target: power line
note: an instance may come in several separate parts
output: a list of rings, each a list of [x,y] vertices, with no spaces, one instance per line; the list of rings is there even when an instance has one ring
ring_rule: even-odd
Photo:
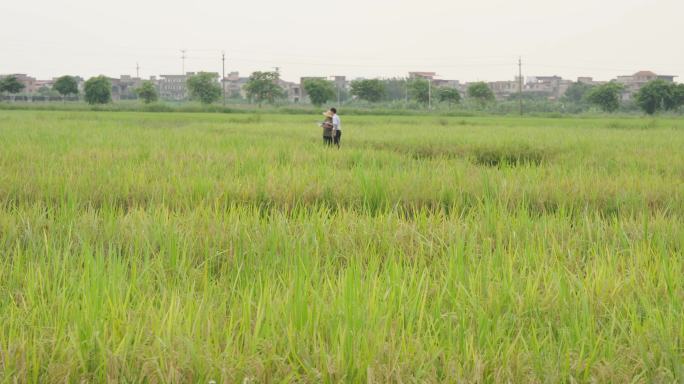
[[[18,46],[24,47],[37,45],[65,49],[70,52],[77,51],[86,54],[96,52],[106,52],[106,50],[88,49],[84,49],[80,46],[76,47],[72,44],[65,44],[61,42],[53,41],[38,41],[22,39],[17,40],[13,39],[12,41],[3,42],[3,45]],[[262,55],[308,59],[329,58],[329,56],[318,56],[302,54],[292,54],[288,52],[280,51],[271,51],[267,52],[255,50],[231,50],[231,52]],[[469,56],[436,56],[432,57],[424,56],[421,58],[428,61],[452,60],[461,62],[464,60],[484,60],[503,59],[507,55]],[[133,52],[144,51],[146,52],[153,51],[159,52],[164,51],[171,51],[176,49],[172,47],[154,46],[145,47],[139,46],[132,47],[125,45],[117,45],[113,48],[126,51],[117,53],[117,57],[128,54],[133,55]],[[608,66],[573,66],[546,64],[541,64],[525,63],[529,66],[593,70],[631,71],[635,68],[620,68]],[[666,63],[646,63],[642,62],[633,64],[635,67],[656,66],[684,66],[684,63],[671,61]],[[198,47],[199,48],[187,48],[182,51],[188,52],[216,52],[220,50],[214,49]],[[406,57],[384,55],[384,59],[393,60],[414,59],[416,56]],[[375,59],[378,56],[364,56],[356,55],[353,60]],[[597,61],[582,60],[586,63],[596,63],[600,65]],[[157,55],[147,56],[152,58],[163,56]],[[476,63],[472,63],[472,65],[481,65]],[[431,65],[429,64],[418,64],[421,65]]]

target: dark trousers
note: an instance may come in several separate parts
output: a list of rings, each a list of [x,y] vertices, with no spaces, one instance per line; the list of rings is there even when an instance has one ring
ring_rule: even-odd
[[[333,143],[333,138],[330,136],[323,136],[324,144],[327,146],[331,146]]]
[[[333,139],[334,144],[339,148],[340,146],[340,142],[342,134],[343,133],[339,130],[336,130],[335,133],[335,135]]]

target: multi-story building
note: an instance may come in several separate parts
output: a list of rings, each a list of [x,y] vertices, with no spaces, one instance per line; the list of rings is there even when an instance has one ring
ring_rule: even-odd
[[[419,71],[415,72],[409,72],[409,79],[418,79],[433,80],[437,76],[435,72],[422,72]]]
[[[132,77],[128,75],[121,75],[120,78],[111,78],[109,79],[112,85],[112,100],[133,99],[137,98],[137,95],[135,93],[135,89],[139,87],[142,83],[142,79],[138,77]]]
[[[348,81],[346,76],[336,75],[330,77],[335,87],[336,95],[335,99],[337,102],[341,102],[347,98],[349,94],[350,88],[350,82]]]
[[[441,87],[446,88],[454,88],[459,90],[463,87],[459,80],[437,79],[437,74],[434,72],[408,72],[408,80],[414,80],[419,79],[428,80],[432,87],[439,88]]]
[[[577,83],[595,86],[597,85],[601,85],[607,83],[607,81],[600,81],[596,80],[595,81],[593,77],[583,76],[585,77],[578,77],[577,79]]]
[[[673,82],[676,76],[668,75],[659,75],[651,71],[639,71],[632,75],[620,76],[617,77],[616,82],[621,84],[625,87],[622,94],[622,98],[625,102],[631,100],[636,93],[644,86],[648,83],[655,80],[663,80],[667,82]]]
[[[159,93],[160,98],[164,100],[177,101],[187,100],[188,94],[186,85],[187,75],[160,75],[160,79],[158,83]]]
[[[347,81],[346,76],[342,76],[336,75],[335,76],[331,76],[331,80],[334,84],[337,90],[347,90],[349,86],[349,82]]]
[[[193,72],[188,72],[184,75],[160,75],[160,78],[158,82],[159,94],[161,99],[172,101],[182,101],[187,100],[189,96],[186,83],[188,78],[198,73]],[[213,77],[220,87],[220,75],[216,72],[209,72]]]
[[[278,85],[284,90],[285,94],[285,98],[290,102],[297,103],[301,101],[302,97],[303,89],[301,85],[297,83],[285,81],[281,79],[278,81]]]
[[[55,81],[55,79],[51,79],[53,80],[36,80],[35,83],[35,87],[38,92],[42,89],[51,89]]]
[[[39,80],[26,74],[9,74],[7,75],[0,75],[0,79],[9,76],[15,76],[18,80],[18,81],[24,85],[24,87],[20,93],[28,95],[44,94],[47,90],[51,90],[55,82],[58,78],[56,77],[49,80]],[[83,93],[84,80],[81,76],[72,76],[77,80],[79,92]]]
[[[246,98],[247,96],[244,87],[250,78],[246,77],[240,77],[239,72],[231,72],[223,79],[222,86],[224,87],[226,96],[228,98]]]
[[[432,81],[432,85],[435,87],[452,88],[456,88],[457,90],[460,86],[460,81],[458,80],[435,79],[434,79]]]
[[[519,78],[515,80],[503,81],[496,81],[487,83],[489,87],[494,93],[496,98],[500,100],[505,99],[516,93],[520,92],[520,82]]]
[[[436,79],[437,75],[435,72],[409,72],[408,77],[409,80],[422,79],[429,80],[433,87],[440,87],[459,88],[461,85],[458,80]]]
[[[25,94],[32,94],[37,92],[39,88],[36,84],[36,79],[26,74],[9,74],[5,75],[0,75],[0,79],[7,77],[14,76],[20,83],[24,85],[24,87],[20,93]]]
[[[525,87],[525,91],[546,95],[551,100],[556,100],[563,96],[572,83],[572,81],[563,79],[559,76],[536,76],[528,77]]]

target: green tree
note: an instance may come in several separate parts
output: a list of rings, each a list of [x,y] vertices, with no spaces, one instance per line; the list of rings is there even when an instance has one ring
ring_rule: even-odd
[[[192,99],[196,99],[205,104],[210,104],[215,102],[222,96],[222,90],[215,74],[204,72],[200,72],[189,77],[186,83],[189,94]]]
[[[603,110],[603,111],[612,113],[618,109],[620,105],[620,97],[621,93],[624,88],[620,83],[610,82],[593,88],[586,94],[586,100],[593,105],[597,106]]]
[[[143,81],[139,87],[135,89],[135,93],[143,100],[145,104],[148,104],[157,101],[159,97],[158,92],[155,85],[150,81]]]
[[[680,84],[670,83],[659,79],[650,82],[640,89],[635,98],[637,105],[648,114],[652,115],[661,110],[675,110],[684,105],[684,84]]]
[[[279,75],[277,72],[265,72],[257,71],[252,73],[245,86],[245,90],[248,98],[251,101],[256,102],[261,106],[262,102],[274,103],[285,96],[284,90],[278,85]]]
[[[355,80],[351,82],[351,94],[363,100],[371,102],[377,102],[381,100],[385,95],[385,89],[384,84],[382,81],[375,79],[369,80]]]
[[[673,85],[673,95],[672,100],[674,103],[673,107],[670,109],[677,109],[683,106],[684,106],[684,84],[675,84],[677,85]]]
[[[409,96],[420,103],[425,104],[429,103],[430,95],[430,85],[428,81],[429,80],[417,78],[409,81],[408,88]]]
[[[439,102],[446,102],[450,108],[452,104],[456,104],[460,103],[461,99],[461,94],[457,89],[453,88],[443,87],[444,88],[439,88],[438,92]]]
[[[330,81],[322,79],[314,79],[306,79],[303,84],[303,88],[311,101],[312,104],[319,107],[324,104],[328,101],[334,99],[336,95],[335,85]]]
[[[659,79],[650,82],[640,89],[635,96],[636,103],[647,114],[652,115],[659,111],[672,109],[676,106],[675,95],[675,85]]]
[[[405,100],[407,97],[407,80],[402,78],[393,78],[389,79],[383,80],[385,91],[385,98],[392,101],[401,100]]]
[[[493,92],[486,83],[482,82],[477,82],[469,85],[467,91],[468,97],[473,99],[477,101],[480,105],[484,106],[486,104],[495,100],[495,96]]]
[[[105,104],[111,102],[111,94],[112,86],[110,81],[107,77],[100,75],[102,76],[93,77],[87,80],[84,85],[85,96],[84,94],[85,101],[92,105],[95,104]]]
[[[0,93],[5,92],[11,95],[15,95],[25,88],[24,84],[20,82],[16,76],[11,75],[0,79]]]
[[[37,90],[38,95],[45,97],[59,96],[59,93],[53,89],[44,85]]]
[[[562,98],[563,101],[578,104],[580,104],[585,101],[586,95],[590,92],[593,87],[592,85],[580,82],[575,82],[568,87]]]
[[[79,91],[78,90],[78,83],[76,77],[65,75],[67,76],[62,76],[57,79],[53,85],[53,89],[57,91],[61,95],[63,100],[70,95],[77,95]]]

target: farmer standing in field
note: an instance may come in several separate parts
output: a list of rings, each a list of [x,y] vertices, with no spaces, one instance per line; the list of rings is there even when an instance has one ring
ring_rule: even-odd
[[[324,144],[328,146],[332,146],[334,134],[333,129],[333,120],[334,114],[330,110],[323,113],[325,119],[321,125],[323,129],[323,136]]]
[[[342,133],[341,127],[341,123],[340,118],[337,112],[336,108],[332,107],[334,108],[330,108],[330,112],[332,112],[333,116],[332,115],[333,133],[333,142],[338,148],[339,150],[340,146],[340,142]]]

